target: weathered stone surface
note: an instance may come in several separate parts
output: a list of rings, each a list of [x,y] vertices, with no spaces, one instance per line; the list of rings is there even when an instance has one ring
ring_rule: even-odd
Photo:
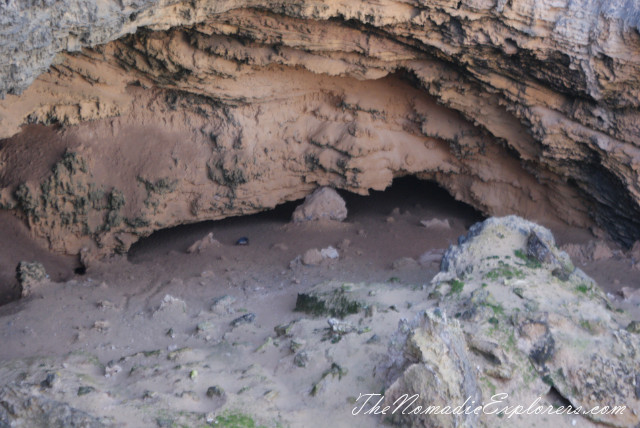
[[[554,273],[558,265],[566,266],[570,262],[566,254],[558,250],[549,230],[517,217],[490,218],[473,226],[461,244],[450,248],[443,258],[442,269],[432,282],[435,291],[443,296],[436,309],[421,315],[417,323],[401,322],[384,369],[391,387],[386,397],[389,405],[405,392],[422,394],[421,405],[460,405],[469,397],[487,402],[497,393],[508,394],[500,407],[528,404],[550,392],[559,394],[574,409],[588,410],[598,406],[626,406],[619,414],[590,414],[584,416],[592,421],[618,427],[635,426],[639,423],[640,397],[637,393],[637,375],[640,371],[640,339],[626,315],[613,310],[604,293],[591,279],[578,269],[573,269],[563,281]],[[479,422],[432,414],[398,420],[404,426],[492,426],[486,415],[482,415]],[[536,416],[515,414],[505,419],[513,426],[534,422]],[[534,241],[540,260],[526,253]]]
[[[36,385],[12,384],[0,387],[0,427],[6,428],[19,426],[24,427],[42,428],[57,427],[74,427],[99,428],[106,427],[111,425],[83,411],[74,408],[67,404],[38,394]]]
[[[429,312],[422,312],[412,323],[402,322],[392,342],[390,350],[390,360],[392,364],[388,369],[390,374],[401,372],[385,392],[385,404],[400,409],[388,419],[401,426],[424,427],[475,427],[479,425],[480,415],[476,414],[465,415],[409,414],[419,406],[434,405],[440,407],[463,404],[467,398],[478,403],[482,402],[482,392],[477,379],[476,371],[469,358],[464,335],[457,322],[448,323],[446,319]],[[414,403],[411,398],[415,394],[419,395],[419,401]]]
[[[44,267],[40,262],[31,262],[21,261],[16,268],[16,276],[20,290],[21,297],[28,297],[39,285],[48,280],[48,276]]]
[[[335,190],[327,187],[321,187],[305,198],[304,203],[298,206],[295,210],[292,216],[292,222],[299,222],[315,220],[329,220],[342,221],[346,219],[347,215],[347,210],[345,202]]]
[[[1,5],[0,93],[11,92],[0,104],[0,136],[11,137],[0,145],[0,203],[25,218],[34,234],[58,251],[75,254],[85,247],[98,254],[125,250],[136,240],[162,227],[259,211],[306,195],[320,185],[360,192],[387,187],[394,176],[410,174],[439,182],[456,197],[493,216],[515,213],[541,222],[561,221],[581,226],[599,225],[628,247],[640,238],[639,58],[638,5],[620,0],[601,3],[532,1],[338,2],[329,4],[308,0],[284,3],[203,0],[194,2],[148,1],[109,6],[81,0],[36,4],[16,0]],[[22,124],[64,125],[61,131],[30,126],[20,131]],[[32,162],[38,149],[43,156]]]

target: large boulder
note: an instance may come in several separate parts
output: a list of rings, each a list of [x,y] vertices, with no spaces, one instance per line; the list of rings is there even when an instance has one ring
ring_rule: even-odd
[[[445,253],[441,272],[433,279],[430,296],[440,298],[437,309],[420,315],[413,323],[402,321],[391,347],[386,369],[388,392],[385,398],[390,406],[402,393],[419,394],[424,403],[441,406],[462,404],[468,396],[477,403],[486,403],[503,393],[502,407],[524,405],[524,410],[540,396],[555,405],[584,410],[607,407],[609,411],[583,415],[588,421],[619,427],[636,426],[640,421],[640,391],[638,387],[640,368],[640,336],[627,330],[629,316],[614,309],[603,292],[592,279],[572,265],[568,256],[556,247],[552,234],[544,228],[516,216],[489,219],[472,227],[467,235]],[[480,422],[456,415],[396,416],[403,426],[494,426],[496,416],[481,414]],[[508,426],[528,425],[541,420],[539,415],[507,411],[504,416]],[[572,414],[553,422],[571,424]]]
[[[315,220],[327,220],[342,221],[346,219],[347,215],[346,203],[338,193],[334,189],[327,187],[320,187],[311,194],[306,197],[304,202],[296,208],[292,216],[292,222],[301,222]]]

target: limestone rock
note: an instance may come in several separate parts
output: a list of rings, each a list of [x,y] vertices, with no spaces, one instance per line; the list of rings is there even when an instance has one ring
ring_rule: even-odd
[[[437,228],[444,229],[450,229],[450,225],[448,219],[444,219],[432,218],[434,219],[426,220],[422,220],[420,223],[425,227],[429,229],[430,228],[439,229]]]
[[[345,202],[334,189],[327,187],[321,187],[305,198],[305,202],[296,208],[292,216],[292,222],[300,222],[314,220],[328,220],[343,221],[347,216],[347,210]]]
[[[592,279],[578,269],[567,269],[572,265],[566,253],[559,251],[549,230],[517,217],[492,218],[473,226],[459,244],[448,249],[443,259],[442,269],[431,284],[444,295],[439,310],[457,318],[467,338],[467,345],[476,352],[469,357],[485,376],[500,380],[501,390],[521,400],[528,395],[542,395],[552,388],[574,407],[590,409],[596,406],[627,406],[627,411],[616,415],[588,415],[593,421],[618,426],[634,426],[639,423],[640,401],[635,385],[640,362],[636,356],[640,350],[640,337],[625,330],[630,321],[614,311],[605,294]],[[564,277],[558,276],[557,269],[563,269]],[[457,292],[443,293],[455,287]]]
[[[90,428],[100,428],[112,425],[104,422],[90,414],[72,407],[66,403],[57,401],[40,395],[26,385],[9,384],[0,388],[0,426],[7,427],[20,426],[38,428],[44,428],[58,426],[80,426]]]
[[[402,320],[391,345],[390,358],[392,366],[388,367],[391,383],[385,392],[385,404],[400,409],[389,418],[399,426],[428,427],[434,426],[451,428],[458,427],[479,427],[480,415],[439,415],[435,414],[417,415],[407,413],[419,406],[440,405],[463,404],[467,398],[478,403],[482,401],[482,392],[479,385],[475,368],[469,358],[463,333],[456,320],[450,323],[441,317],[429,312],[423,312],[411,323]],[[419,401],[413,404],[410,399],[402,406],[404,393],[409,397],[419,394]],[[397,379],[393,377],[399,370],[402,374]]]
[[[447,0],[435,2],[341,2],[245,0],[183,2],[147,0],[107,7],[95,0],[64,0],[42,4],[16,0],[0,4],[0,98],[0,138],[8,139],[1,144],[0,206],[26,220],[34,236],[57,252],[76,255],[85,247],[100,256],[128,250],[132,243],[160,228],[257,212],[306,196],[320,185],[361,193],[387,188],[395,176],[410,175],[437,182],[454,196],[488,215],[520,214],[541,221],[602,228],[627,248],[640,238],[639,113],[640,104],[639,7],[636,1],[610,0],[599,2],[566,2]],[[34,151],[42,161],[32,163]]]
[[[195,242],[187,249],[187,253],[199,253],[209,248],[215,247],[219,247],[221,245],[220,242],[213,237],[213,233],[209,233],[203,238]]]
[[[16,275],[22,298],[27,297],[32,294],[32,292],[44,282],[48,281],[48,276],[43,265],[38,262],[31,262],[21,261],[16,268]]]
[[[306,251],[303,255],[301,260],[304,265],[312,266],[320,264],[324,259],[319,249],[314,248]]]

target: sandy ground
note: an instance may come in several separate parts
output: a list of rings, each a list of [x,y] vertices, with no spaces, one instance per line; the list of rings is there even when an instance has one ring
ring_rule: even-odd
[[[318,378],[338,359],[349,362],[351,371],[347,381],[338,380],[320,400],[335,412],[340,409],[348,416],[356,391],[355,379],[362,381],[385,351],[385,343],[366,348],[367,335],[355,337],[333,354],[316,355],[305,369],[291,364],[295,354],[284,345],[264,352],[255,352],[274,335],[274,327],[303,317],[294,311],[297,293],[325,280],[393,284],[399,291],[386,297],[390,302],[397,298],[403,309],[381,315],[389,334],[411,305],[405,302],[421,303],[421,286],[428,284],[439,268],[438,262],[417,263],[403,258],[419,259],[426,251],[443,251],[481,217],[475,210],[454,201],[437,186],[408,179],[398,181],[388,192],[376,192],[368,197],[344,194],[350,214],[344,223],[288,223],[296,203],[286,204],[269,213],[179,227],[157,233],[135,245],[127,256],[116,256],[92,267],[83,275],[73,274],[77,261],[52,255],[29,242],[26,227],[4,215],[1,228],[0,275],[5,299],[10,298],[16,262],[26,259],[42,261],[53,281],[28,298],[0,306],[0,361],[39,356],[62,359],[71,352],[95,354],[101,367],[142,351],[159,350],[167,352],[188,347],[194,351],[184,366],[207,355],[217,362],[200,369],[200,383],[184,390],[177,381],[167,392],[180,389],[183,396],[166,401],[197,412],[214,411],[225,403],[200,398],[213,381],[230,391],[242,392],[249,372],[255,369],[265,389],[258,392],[264,396],[275,390],[280,391],[280,402],[268,417],[279,421],[279,411],[301,413],[292,419],[303,424],[323,416],[308,391],[314,385],[301,379]],[[635,319],[640,319],[637,303],[623,302],[616,292],[624,287],[640,288],[640,275],[631,269],[631,261],[614,248],[614,258],[579,266],[609,292],[615,304],[631,311]],[[315,267],[291,262],[309,248],[337,247],[340,257]],[[559,244],[574,243],[584,244],[594,238],[586,231],[552,227]],[[197,253],[187,254],[187,247],[210,233],[221,243]],[[299,335],[312,335],[327,320],[301,321]],[[449,220],[450,228],[426,228],[419,222],[436,218]],[[213,302],[224,295],[235,298],[221,313],[211,310]],[[255,322],[234,328],[229,325],[235,318],[255,313]],[[373,420],[365,418],[348,426],[372,426]],[[194,390],[192,404],[184,404],[184,392]],[[180,310],[175,311],[165,296],[177,299]],[[304,337],[312,355],[315,338]],[[249,239],[249,245],[234,245],[241,236]],[[143,394],[147,390],[138,385],[128,390]],[[155,378],[155,389],[164,382]],[[340,413],[329,419],[340,422]],[[372,381],[370,387],[379,387],[379,381]],[[121,424],[129,413],[123,411]]]

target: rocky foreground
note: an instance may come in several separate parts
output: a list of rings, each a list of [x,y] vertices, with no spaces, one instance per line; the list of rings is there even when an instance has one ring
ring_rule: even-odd
[[[123,353],[105,363],[89,352],[76,352],[60,357],[35,357],[3,362],[0,366],[0,427],[45,427],[56,426],[207,426],[230,427],[279,426],[440,426],[447,427],[512,426],[636,426],[639,422],[640,327],[624,312],[614,309],[596,283],[574,266],[565,252],[559,251],[549,230],[514,216],[489,219],[472,227],[467,236],[444,253],[440,272],[429,285],[409,286],[392,277],[385,283],[324,282],[298,294],[295,305],[266,319],[259,300],[240,308],[232,296],[213,297],[208,310],[194,313],[184,300],[173,296],[187,285],[171,284],[155,292],[155,305],[150,313],[127,314],[129,305],[98,299],[108,285],[85,286],[81,291],[87,300],[97,300],[102,313],[115,312],[122,321],[96,322],[88,334],[105,335],[118,353],[127,329],[144,333],[150,347],[144,352]],[[540,396],[539,405],[588,409],[598,406],[626,406],[622,414],[568,415],[469,414],[444,415],[372,414],[373,399],[366,406],[361,394],[374,394],[381,409],[405,394],[420,394],[421,405],[461,405],[467,400],[486,404],[497,394],[508,394],[502,406],[530,405]],[[23,304],[22,312],[44,307],[43,299],[32,299]],[[204,284],[211,278],[204,272],[200,280]],[[153,347],[168,340],[169,347]],[[0,320],[4,325],[14,314]]]

